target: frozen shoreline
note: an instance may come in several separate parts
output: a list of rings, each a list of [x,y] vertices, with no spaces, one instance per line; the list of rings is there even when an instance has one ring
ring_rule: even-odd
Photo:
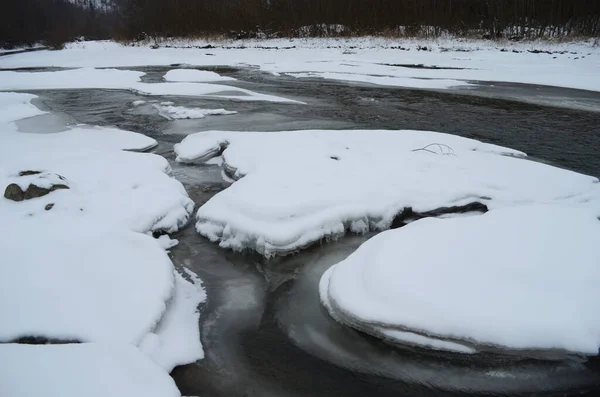
[[[105,41],[71,43],[62,51],[39,51],[0,57],[0,69],[30,67],[101,67],[166,66],[176,64],[199,67],[206,66],[251,66],[275,75],[292,74],[298,77],[319,77],[346,81],[350,80],[390,86],[426,88],[444,88],[465,85],[472,81],[505,82],[544,85],[595,91],[600,91],[598,72],[600,68],[600,47],[589,41],[560,43],[549,41],[496,43],[487,41],[446,39],[431,40],[366,38],[343,39],[285,39],[226,41],[218,44],[204,40],[179,40],[162,42],[156,48],[151,42],[131,46]]]

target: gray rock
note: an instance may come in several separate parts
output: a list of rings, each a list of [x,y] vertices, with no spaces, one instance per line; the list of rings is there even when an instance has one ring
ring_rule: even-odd
[[[19,202],[19,201],[23,201],[25,196],[25,192],[23,192],[19,185],[12,183],[7,186],[4,193],[4,197],[7,199]]]
[[[37,186],[33,184],[30,184],[25,192],[24,197],[25,200],[41,197],[46,195],[56,190],[63,189],[69,189],[69,187],[63,184],[59,184],[53,185],[49,188],[44,188]]]

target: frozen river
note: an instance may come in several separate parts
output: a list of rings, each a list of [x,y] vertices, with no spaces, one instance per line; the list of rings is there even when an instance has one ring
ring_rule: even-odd
[[[268,261],[258,256],[236,254],[222,249],[196,234],[190,225],[175,236],[181,243],[172,250],[174,264],[192,269],[204,282],[209,297],[199,324],[207,357],[199,363],[177,368],[173,375],[183,395],[222,396],[403,396],[459,395],[464,393],[525,395],[529,393],[555,395],[600,391],[600,373],[597,363],[522,361],[494,356],[460,358],[452,355],[397,349],[335,323],[319,305],[317,287],[320,276],[328,267],[349,255],[370,236],[346,237],[337,242],[313,247],[297,255]],[[19,122],[21,131],[36,132],[78,123],[114,126],[146,134],[160,141],[155,151],[171,160],[174,176],[182,182],[198,206],[226,187],[218,168],[179,165],[173,162],[172,146],[187,134],[210,129],[271,131],[301,129],[420,129],[451,133],[524,151],[537,160],[600,177],[600,93],[524,85],[487,83],[476,88],[439,91],[414,90],[290,77],[275,77],[249,69],[213,68],[219,74],[238,78],[231,85],[301,101],[307,105],[255,102],[243,102],[192,97],[145,97],[128,91],[108,90],[35,91],[40,98],[35,103],[53,114]],[[174,102],[178,106],[228,109],[239,113],[193,120],[169,120],[159,115],[150,100]],[[141,68],[147,82],[158,81],[169,68]],[[137,100],[146,100],[146,104],[132,105]]]

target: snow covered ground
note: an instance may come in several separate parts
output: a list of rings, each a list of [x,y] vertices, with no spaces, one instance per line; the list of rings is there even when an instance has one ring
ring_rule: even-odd
[[[519,43],[445,39],[431,40],[369,38],[248,40],[213,42],[204,41],[162,41],[163,48],[154,49],[150,43],[133,46],[125,46],[111,42],[83,42],[69,44],[63,51],[41,51],[0,57],[0,68],[39,67],[53,66],[78,68],[87,67],[126,67],[146,65],[168,66],[174,63],[196,66],[230,65],[235,66],[252,66],[276,75],[290,73],[297,77],[318,77],[387,85],[429,88],[441,88],[464,85],[473,81],[495,81],[546,85],[600,91],[600,81],[597,77],[600,69],[600,48],[592,42],[559,43],[550,41],[524,42]],[[190,81],[190,77],[174,76],[174,79]],[[201,49],[211,43],[213,48]],[[208,76],[199,77],[205,81]],[[181,90],[171,86],[171,90]]]
[[[497,209],[481,216],[450,219],[422,219],[400,229],[384,232],[364,243],[356,252],[330,269],[323,277],[321,283],[321,299],[336,320],[380,337],[397,342],[428,346],[437,349],[467,352],[497,348],[516,350],[560,350],[588,355],[597,355],[600,344],[600,320],[596,315],[600,298],[597,286],[600,281],[600,253],[597,248],[600,243],[600,212],[587,209],[558,206],[529,205],[506,209]]]
[[[418,213],[479,202],[490,209],[540,203],[563,204],[593,208],[600,211],[600,185],[598,179],[520,158],[525,154],[514,150],[442,133],[409,130],[385,131],[339,130],[335,131],[313,130],[281,132],[244,132],[210,131],[189,135],[175,147],[178,161],[192,163],[221,163],[226,177],[238,181],[215,196],[198,210],[196,227],[198,232],[226,248],[237,250],[252,249],[267,257],[294,252],[322,239],[336,238],[347,232],[361,233],[388,229],[395,218],[408,208]]]
[[[24,374],[43,373],[47,382],[32,382],[20,375],[0,384],[4,395],[31,395],[32,387],[41,387],[45,394],[67,396],[87,394],[86,387],[104,395],[146,395],[147,388],[152,388],[150,395],[179,395],[168,373],[174,366],[192,362],[203,357],[198,328],[198,305],[206,299],[200,280],[189,275],[185,281],[175,270],[166,252],[177,241],[157,240],[148,235],[155,231],[173,233],[187,223],[195,206],[181,183],[169,176],[170,168],[166,159],[153,154],[137,153],[157,145],[155,140],[131,131],[80,125],[56,133],[30,134],[19,132],[14,121],[44,113],[30,103],[34,94],[0,93],[0,187],[14,186],[12,191],[25,191],[25,198],[13,195],[0,198],[0,216],[4,226],[0,244],[3,260],[0,270],[0,344],[28,338],[101,343],[102,347],[92,344],[69,346],[34,346],[0,345],[0,377],[20,371]],[[137,352],[139,346],[144,354]]]

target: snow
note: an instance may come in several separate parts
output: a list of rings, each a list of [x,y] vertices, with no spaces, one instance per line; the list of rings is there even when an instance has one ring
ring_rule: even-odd
[[[172,106],[172,104],[166,105],[162,104],[153,106],[158,110],[160,115],[170,120],[177,119],[200,119],[212,115],[229,115],[236,114],[236,111],[228,111],[222,108],[218,109],[187,108],[182,106]]]
[[[596,316],[600,295],[597,286],[600,281],[600,254],[597,249],[600,242],[600,210],[566,206],[525,205],[517,207],[492,210],[483,216],[448,219],[423,219],[399,229],[382,233],[363,244],[355,253],[333,267],[322,279],[321,296],[329,311],[346,323],[367,330],[380,327],[400,331],[414,331],[427,336],[477,344],[482,351],[492,346],[510,349],[557,349],[580,354],[596,355],[600,344],[600,319]]]
[[[288,75],[298,78],[320,78],[344,81],[367,83],[388,86],[395,86],[409,88],[434,89],[442,89],[463,86],[467,86],[472,85],[465,81],[446,79],[420,78],[385,76],[351,73],[323,72],[305,72],[303,73],[285,73]]]
[[[4,92],[0,92],[0,125],[4,125],[22,119],[46,114],[46,112],[42,111],[30,103],[32,99],[37,97],[31,94]]]
[[[451,351],[468,354],[477,352],[474,348],[457,343],[433,338],[411,332],[403,331],[378,325],[371,324],[368,328],[362,326],[361,330],[368,332],[380,338],[396,343],[401,343],[425,347],[430,349]],[[336,266],[331,266],[322,276],[319,283],[319,293],[321,302],[335,320],[341,323],[345,321],[343,316],[338,314],[332,305],[328,295],[328,290],[331,276]]]
[[[209,82],[232,81],[236,80],[236,79],[229,77],[222,76],[214,72],[210,71],[191,69],[175,69],[167,72],[164,77],[165,81],[182,82]]]
[[[49,397],[77,397],[81,396],[94,397],[130,397],[134,396],[155,397],[179,397],[180,394],[173,380],[159,367],[133,347],[121,347],[117,349],[107,345],[87,343],[85,344],[45,345],[36,346],[13,344],[0,344],[0,395],[14,397],[44,396]]]
[[[199,337],[197,305],[206,298],[199,279],[191,277],[193,283],[184,280],[176,273],[165,250],[178,243],[167,236],[155,239],[148,235],[153,231],[176,232],[188,221],[194,206],[182,184],[169,176],[170,166],[165,158],[153,154],[132,152],[148,149],[156,145],[156,141],[141,134],[112,128],[78,125],[58,133],[29,134],[19,132],[14,122],[21,118],[42,114],[29,102],[36,97],[29,94],[2,93],[0,113],[0,187],[15,183],[25,188],[31,184],[49,188],[59,183],[69,187],[40,197],[18,202],[0,198],[0,216],[7,232],[0,239],[3,264],[0,268],[0,342],[10,342],[21,338],[38,337],[61,341],[98,342],[103,348],[73,347],[82,351],[46,350],[47,346],[37,346],[15,353],[26,358],[19,367],[3,355],[0,361],[3,367],[15,367],[29,375],[38,363],[40,371],[51,373],[48,382],[57,381],[50,391],[64,395],[81,395],[81,387],[90,387],[102,395],[179,395],[167,373],[173,366],[199,360],[203,355]],[[31,390],[22,377],[16,377],[10,388],[27,396]],[[45,370],[46,362],[55,361],[58,366],[64,358],[64,367],[57,366],[57,371],[67,371],[69,378]],[[133,346],[142,345],[148,349],[149,340],[155,340],[145,359]],[[78,366],[82,360],[90,364],[81,368],[81,383],[69,366]],[[93,388],[95,379],[111,389]],[[129,359],[132,350],[141,357]],[[157,377],[147,382],[143,381],[144,376]],[[40,172],[21,176],[22,171]],[[149,394],[144,390],[146,386],[153,388]],[[0,388],[11,383],[0,382]],[[124,383],[123,375],[131,379]],[[156,366],[150,358],[161,364]],[[111,364],[108,359],[120,362]]]
[[[275,96],[256,93],[245,89],[224,85],[201,83],[183,83],[179,82],[167,83],[147,83],[141,82],[141,78],[146,73],[135,71],[112,69],[100,69],[87,67],[78,69],[40,72],[8,71],[0,71],[0,90],[9,91],[56,89],[118,89],[131,90],[146,95],[164,95],[201,96],[248,101],[265,101],[287,103],[301,103],[296,101]]]
[[[160,324],[154,332],[147,335],[140,345],[141,350],[167,371],[171,372],[175,366],[188,364],[205,357],[200,339],[198,305],[206,300],[206,294],[198,277],[190,271],[186,271],[192,282],[185,280],[180,274],[176,273],[175,278],[176,283],[175,294],[169,308],[163,317]]]
[[[101,41],[69,44],[64,51],[41,51],[3,56],[0,60],[0,68],[37,67],[126,67],[151,65],[168,67],[174,63],[184,64],[190,67],[225,66],[256,67],[275,76],[290,73],[312,73],[321,77],[410,87],[441,88],[478,81],[492,81],[533,84],[600,91],[600,81],[597,77],[600,66],[600,50],[592,41],[568,42],[539,41],[529,42],[496,42],[476,40],[422,39],[391,39],[367,37],[363,38],[251,40],[220,41],[166,41],[158,44],[172,47],[153,49],[154,43],[135,46],[125,46],[112,42]],[[211,43],[210,55],[198,48]],[[0,74],[0,81],[10,80]]]
[[[174,148],[179,162],[202,163],[219,156],[226,176],[238,180],[229,187],[212,198],[197,211],[196,231],[223,247],[235,250],[252,249],[267,257],[294,252],[320,240],[336,238],[349,231],[356,233],[388,229],[397,215],[407,208],[422,212],[479,202],[491,209],[538,203],[564,203],[585,207],[600,208],[600,185],[598,179],[516,157],[525,155],[514,150],[442,133],[406,130],[340,130],[336,131],[311,130],[280,132],[244,132],[210,131],[190,135]]]
[[[92,228],[86,216],[74,220],[54,208],[23,219],[2,215],[10,227],[10,238],[0,239],[0,247],[5,265],[0,268],[0,312],[4,321],[0,331],[0,341],[5,342],[28,336],[42,336],[53,339],[137,345],[147,333],[152,331],[161,317],[172,294],[174,286],[172,265],[164,250],[150,237],[129,231],[103,227],[97,223]],[[40,211],[48,201],[61,200],[58,196],[39,204]],[[23,243],[35,249],[24,249]]]

